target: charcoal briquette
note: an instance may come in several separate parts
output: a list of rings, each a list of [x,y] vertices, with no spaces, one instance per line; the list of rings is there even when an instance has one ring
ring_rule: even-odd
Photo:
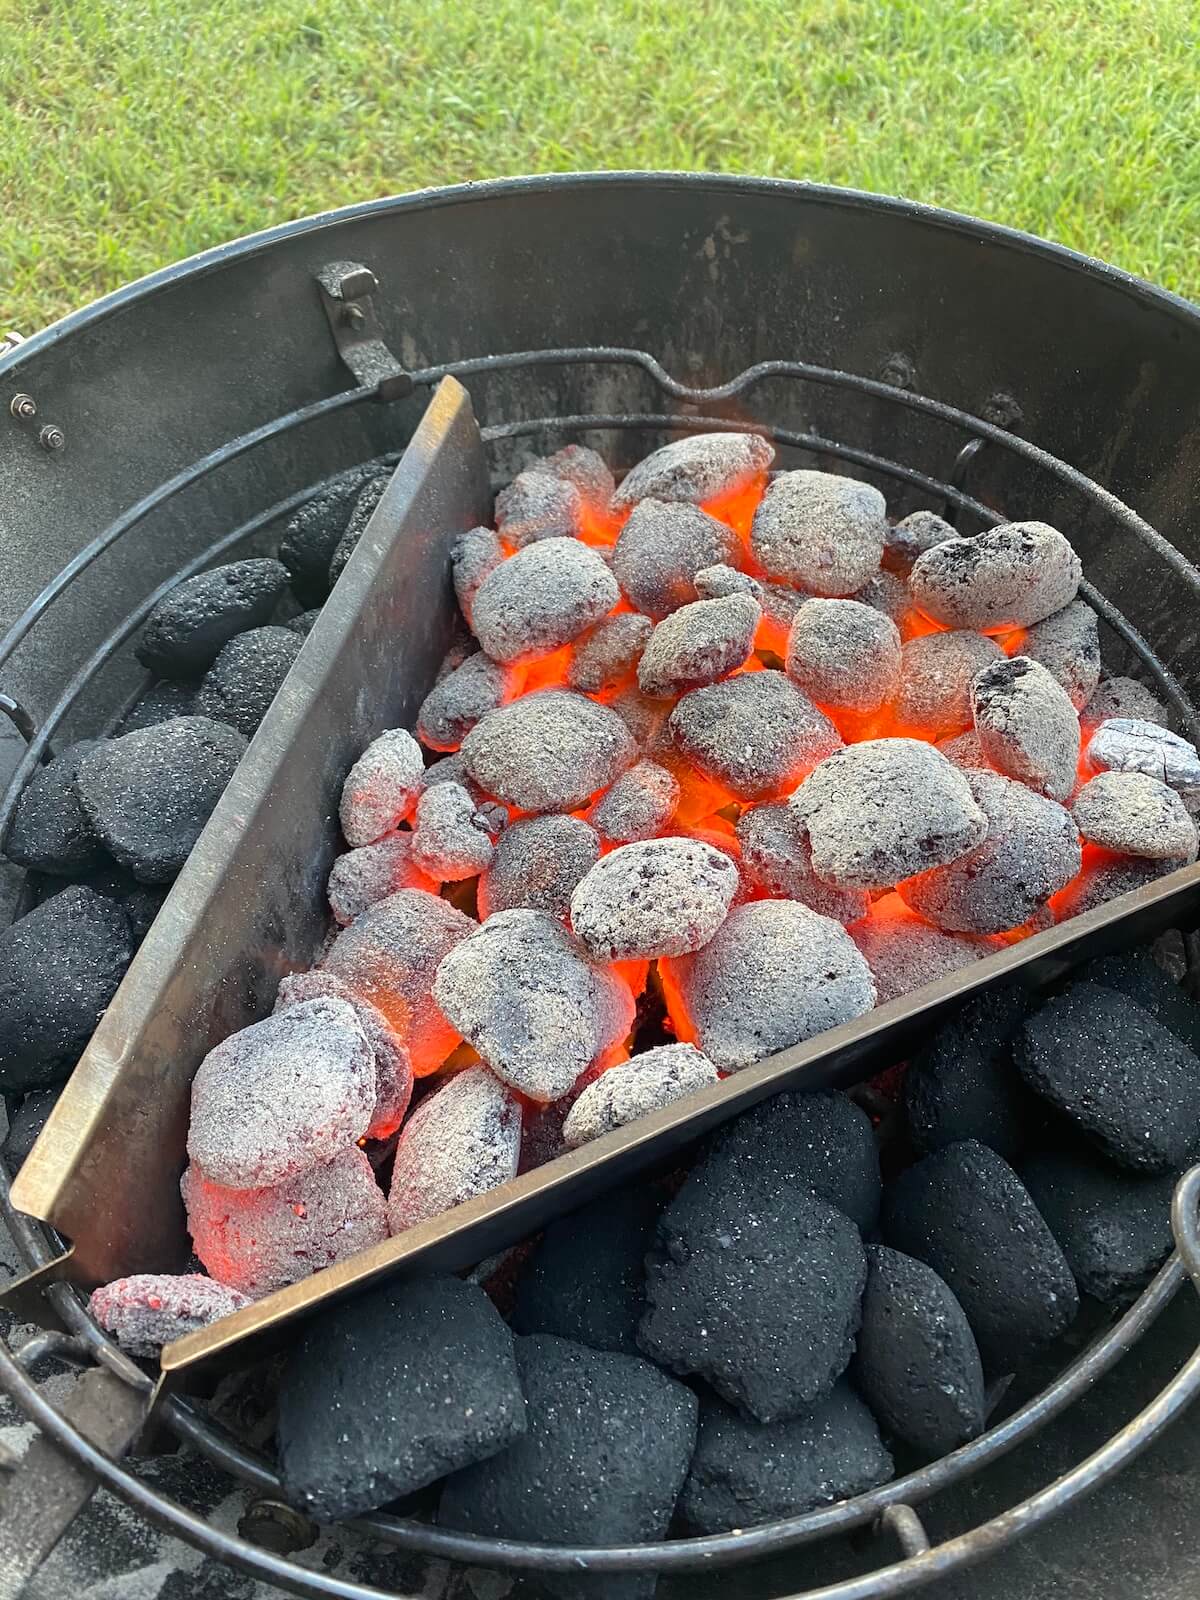
[[[302,638],[307,638],[321,615],[322,608],[318,607],[306,610],[282,622],[281,626],[295,633]]]
[[[763,610],[752,596],[735,594],[720,599],[698,600],[682,606],[658,623],[644,649],[638,665],[638,684],[642,693],[656,699],[669,699],[720,679],[744,664],[753,651],[755,635]]]
[[[543,910],[563,921],[568,919],[571,892],[600,855],[600,839],[595,829],[581,819],[563,814],[521,819],[499,835],[491,865],[481,876],[478,893],[480,914],[483,920],[500,911],[522,907]]]
[[[1088,781],[1075,796],[1072,812],[1081,834],[1085,840],[1116,853],[1160,860],[1166,858],[1196,859],[1198,841],[1196,824],[1179,795],[1157,778],[1139,771],[1105,771]]]
[[[449,547],[454,588],[463,616],[470,621],[475,596],[482,582],[504,559],[505,552],[497,533],[489,527],[478,526],[455,536]]]
[[[982,959],[990,951],[984,943],[961,934],[944,931],[912,912],[897,895],[886,895],[872,905],[869,914],[849,928],[850,935],[870,966],[880,1004],[907,994]]]
[[[612,609],[620,597],[616,580],[597,552],[576,539],[552,537],[522,548],[487,574],[476,592],[472,607],[472,627],[488,656],[503,664],[532,661],[572,641]]]
[[[240,633],[268,624],[288,582],[288,570],[277,560],[262,558],[238,561],[203,572],[177,585],[153,609],[133,650],[141,663],[160,677],[185,680],[199,677],[212,665],[221,649]]]
[[[1127,996],[1200,1056],[1200,1005],[1161,967],[1147,949],[1135,949],[1095,958],[1080,968],[1077,975],[1084,980]]]
[[[1194,745],[1183,737],[1153,723],[1129,718],[1109,718],[1092,733],[1085,751],[1086,761],[1093,772],[1110,771],[1146,773],[1188,798],[1200,798],[1200,758]]]
[[[1080,873],[1055,899],[1053,910],[1057,923],[1065,922],[1112,900],[1140,889],[1182,867],[1191,864],[1186,857],[1158,859],[1119,855],[1103,852],[1095,857],[1086,852]]]
[[[929,510],[916,510],[887,529],[882,563],[885,568],[903,578],[907,577],[918,558],[936,545],[957,537],[956,531],[944,518]]]
[[[973,720],[972,687],[977,675],[990,664],[1004,660],[1004,653],[992,638],[966,629],[921,635],[904,643],[896,718],[905,727],[920,729],[924,734],[941,737],[970,728]]]
[[[608,962],[682,954],[697,950],[711,939],[724,920],[738,888],[738,869],[729,856],[696,840],[674,837],[633,842],[602,856],[577,885],[571,897],[571,927],[597,960]]]
[[[354,503],[363,487],[369,480],[380,477],[390,470],[383,462],[371,460],[330,480],[315,497],[299,508],[288,521],[279,548],[279,559],[289,571],[293,589],[301,599],[311,605],[319,605],[329,592],[329,564],[344,532]]]
[[[303,646],[303,639],[284,627],[266,626],[241,633],[222,648],[203,679],[195,700],[196,713],[230,725],[249,739],[256,732]]]
[[[1068,695],[1047,669],[1028,657],[1016,656],[986,666],[973,681],[972,696],[975,729],[991,766],[1057,801],[1066,801],[1076,785],[1080,746],[1080,724]]]
[[[119,898],[126,915],[134,948],[138,948],[147,936],[166,898],[168,887],[157,885],[139,885]]]
[[[613,572],[623,592],[636,609],[659,621],[680,606],[697,600],[696,574],[718,563],[736,568],[742,559],[740,542],[731,528],[693,505],[668,503],[660,499],[644,499],[636,506],[625,523],[613,549]]]
[[[121,735],[192,714],[196,695],[196,685],[161,680],[144,693],[116,727],[114,735]]]
[[[628,473],[613,495],[614,509],[625,509],[651,499],[663,502],[701,505],[749,487],[757,479],[764,475],[774,458],[775,450],[767,440],[753,433],[705,433],[671,442],[645,458]]]
[[[427,748],[441,752],[450,752],[458,749],[466,735],[484,717],[511,698],[515,690],[515,675],[512,669],[493,661],[483,651],[476,651],[434,686],[422,702],[417,719],[417,736]]]
[[[939,739],[935,747],[956,766],[965,771],[974,769],[983,770],[991,770],[978,735],[973,727],[953,737]]]
[[[1131,678],[1118,676],[1102,679],[1080,714],[1085,730],[1092,731],[1102,723],[1113,718],[1140,720],[1164,727],[1169,727],[1169,713],[1153,692],[1143,684]]]
[[[806,831],[786,802],[773,802],[743,808],[736,824],[744,877],[772,896],[801,902],[812,910],[849,926],[867,914],[871,901],[865,890],[844,889],[815,876]]]
[[[401,1129],[394,1160],[387,1210],[392,1234],[397,1234],[511,1180],[517,1174],[522,1120],[521,1103],[486,1066],[473,1066],[460,1071],[420,1102]]]
[[[741,800],[776,798],[841,747],[842,741],[835,727],[809,697],[778,670],[743,673],[683,695],[668,720],[677,749],[707,777],[726,788]]]
[[[574,1148],[632,1122],[680,1098],[718,1082],[717,1068],[699,1051],[687,1043],[661,1045],[633,1056],[629,1061],[612,1066],[583,1090],[565,1119],[562,1137],[567,1148]]]
[[[14,1178],[36,1142],[62,1092],[61,1084],[51,1088],[31,1091],[23,1096],[19,1105],[8,1113],[8,1128],[0,1148],[0,1154],[10,1178]]]
[[[552,538],[577,539],[583,528],[583,498],[578,487],[570,480],[551,473],[526,470],[522,472],[496,497],[495,510],[496,526],[505,543],[516,550],[539,541]]]
[[[987,991],[969,1002],[912,1056],[904,1080],[904,1099],[910,1135],[917,1150],[926,1153],[966,1140],[981,1142],[1011,1163],[1020,1155],[1045,1117],[1018,1074],[1013,1060],[1014,1042],[1034,1003],[1031,996],[1016,986]]]
[[[468,733],[462,747],[468,773],[490,795],[511,806],[530,813],[572,811],[584,805],[599,791],[605,789],[637,758],[637,746],[621,718],[609,708],[570,691],[549,689],[526,695],[492,713]]]
[[[643,759],[622,774],[591,808],[590,822],[607,841],[620,844],[649,839],[663,832],[674,814],[680,800],[680,786],[674,774],[656,762]]]
[[[608,694],[635,678],[639,660],[654,627],[650,618],[635,612],[618,612],[603,618],[575,641],[568,670],[568,686],[584,694]]]
[[[551,455],[531,462],[525,471],[536,473],[545,473],[574,485],[586,503],[594,510],[604,512],[609,509],[615,490],[615,479],[605,460],[592,448],[571,443]]]
[[[94,1320],[130,1355],[155,1359],[164,1345],[209,1325],[250,1304],[249,1298],[201,1273],[180,1275],[137,1274],[113,1281],[94,1290],[87,1307]]]
[[[862,481],[818,471],[798,470],[778,474],[771,482],[753,518],[750,540],[751,552],[766,575],[827,597],[850,596],[862,588],[879,568],[887,535],[886,503],[879,491]]]
[[[909,588],[918,607],[928,616],[950,628],[995,632],[1035,625],[1075,600],[1083,568],[1069,541],[1056,529],[1038,520],[1003,524],[971,537],[956,537],[936,544],[917,559],[909,575]]]
[[[331,589],[337,582],[354,552],[390,481],[385,475],[367,481],[356,497],[343,531],[330,559],[328,575],[328,584]]]
[[[1097,613],[1083,600],[1074,600],[1065,607],[1006,642],[1007,653],[1026,656],[1044,666],[1066,691],[1075,709],[1082,712],[1096,692],[1101,673],[1101,656]]]
[[[111,860],[76,793],[75,782],[82,760],[99,742],[87,739],[63,748],[50,762],[35,769],[18,800],[4,847],[4,854],[16,865],[58,876],[77,876],[102,867]]]
[[[372,904],[402,889],[415,888],[437,893],[437,884],[418,865],[413,854],[413,836],[411,832],[396,832],[373,844],[346,851],[335,859],[327,883],[327,896],[335,919],[341,927],[349,924]]]
[[[881,569],[849,598],[878,610],[892,619],[899,629],[902,641],[909,637],[916,616],[911,595],[905,582],[894,573]]]
[[[865,713],[876,710],[896,694],[901,668],[901,641],[895,622],[874,608],[851,599],[811,599],[802,604],[794,616],[788,640],[786,663],[787,675],[819,704]]]
[[[342,788],[339,811],[342,830],[349,846],[360,847],[375,843],[389,833],[411,814],[423,786],[424,760],[419,745],[406,729],[390,729],[379,735],[353,765]]]
[[[435,882],[454,882],[477,876],[492,862],[494,848],[488,829],[488,820],[478,809],[474,800],[462,785],[444,782],[425,790],[419,799],[415,813],[411,847],[413,862]]]

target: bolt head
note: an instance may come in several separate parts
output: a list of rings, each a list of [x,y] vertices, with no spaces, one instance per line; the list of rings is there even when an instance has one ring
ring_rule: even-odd
[[[12,416],[18,421],[28,421],[35,417],[37,413],[36,403],[30,395],[23,393],[18,393],[12,397],[9,409]]]
[[[66,439],[62,429],[55,424],[48,424],[41,429],[39,436],[39,442],[42,448],[52,452],[61,450],[65,447]]]

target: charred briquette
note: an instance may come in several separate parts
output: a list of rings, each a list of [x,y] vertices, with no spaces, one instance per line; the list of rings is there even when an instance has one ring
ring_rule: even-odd
[[[1083,711],[1096,691],[1100,679],[1101,661],[1098,618],[1092,607],[1082,600],[1074,600],[1062,609],[1022,632],[1015,640],[1007,642],[1007,648],[1014,654],[1025,655],[1043,665],[1065,690],[1077,711]]]
[[[754,516],[750,540],[752,554],[767,576],[806,588],[818,596],[851,596],[865,584],[880,567],[887,532],[886,501],[881,493],[865,482],[818,471],[800,470],[781,473],[772,480]]]
[[[929,744],[911,739],[893,738],[859,742],[835,753],[815,768],[790,798],[791,809],[808,834],[814,870],[821,877],[848,888],[889,888],[910,874],[953,861],[981,843],[987,833],[987,818],[973,797],[966,776]]]
[[[537,1101],[553,1101],[568,1092],[584,1070],[629,1031],[635,1013],[630,989],[613,974],[594,966],[580,942],[546,911],[515,909],[493,914],[441,960],[432,988],[437,1006],[503,1083]]]
[[[516,677],[511,669],[491,660],[483,651],[471,655],[434,686],[423,702],[418,713],[417,736],[430,750],[453,751],[460,746],[467,733],[486,715],[512,697]]]
[[[279,548],[279,558],[290,574],[293,589],[302,602],[317,606],[325,599],[329,589],[329,564],[344,532],[356,499],[365,483],[374,478],[382,478],[390,469],[381,461],[371,461],[356,467],[330,480],[321,491],[294,514],[287,524]]]
[[[1053,910],[1057,923],[1065,922],[1112,900],[1141,888],[1190,863],[1186,857],[1161,859],[1114,855],[1104,852],[1096,859],[1085,853],[1081,873],[1055,898]]]
[[[694,580],[699,572],[718,563],[737,568],[742,558],[740,541],[730,527],[693,505],[670,504],[658,499],[646,499],[636,506],[621,531],[613,551],[613,573],[633,607],[657,620],[699,597]]]
[[[1073,880],[1083,864],[1079,836],[1073,817],[1064,807],[1016,781],[992,772],[967,771],[964,775],[973,798],[987,819],[987,833],[982,843],[955,861],[901,881],[897,889],[903,901],[922,917],[944,931],[984,935],[1008,931],[1025,923]]]
[[[321,608],[313,608],[305,611],[284,621],[281,625],[288,630],[297,634],[302,638],[306,638],[313,628],[321,615]]]
[[[533,460],[524,471],[531,473],[544,473],[574,485],[586,503],[597,511],[608,511],[615,489],[615,480],[607,464],[594,449],[571,443],[548,457]]]
[[[990,952],[988,945],[962,935],[942,931],[908,909],[896,894],[877,900],[863,919],[849,927],[850,935],[870,966],[880,1004],[909,993],[976,962]]]
[[[246,739],[233,728],[204,716],[179,718],[99,743],[82,757],[75,778],[75,791],[91,825],[111,855],[144,883],[169,883],[178,875],[246,749]]]
[[[1016,1049],[1016,1063],[1028,1085],[1070,1119],[1089,1141],[1120,1166],[1148,1175],[1180,1170],[1200,1152],[1200,1057],[1127,997],[1091,983],[1076,983],[1025,1021]]]
[[[1072,809],[1075,821],[1084,839],[1117,853],[1153,859],[1175,858],[1196,859],[1198,841],[1196,825],[1179,795],[1160,781],[1142,772],[1101,772],[1078,790]]]
[[[583,498],[575,483],[550,473],[525,470],[495,498],[495,518],[498,531],[509,546],[517,549],[548,538],[578,538],[583,526]]]
[[[806,601],[796,612],[789,635],[786,663],[787,675],[819,704],[861,712],[876,711],[897,692],[901,667],[901,641],[895,623],[878,610],[854,600],[813,600]]]
[[[896,717],[903,726],[919,729],[928,734],[944,736],[972,727],[972,686],[978,674],[988,665],[1006,659],[998,643],[983,634],[962,630],[923,635],[904,643]]]
[[[832,723],[781,671],[748,672],[683,695],[668,722],[677,747],[705,776],[729,789],[740,800],[772,799],[788,789],[804,774],[842,747],[841,737]]]
[[[964,1310],[946,1283],[928,1265],[887,1247],[867,1245],[868,1274],[853,1370],[854,1381],[884,1428],[929,1458],[943,1456],[980,1434],[985,1426],[984,1378],[979,1350]]]
[[[931,1266],[948,1285],[965,1312],[989,1373],[1009,1373],[1068,1327],[1078,1312],[1078,1292],[1063,1253],[1015,1172],[999,1155],[972,1139],[947,1146],[909,1168],[884,1191],[883,1232],[889,1245]]]
[[[1092,733],[1085,751],[1087,763],[1093,772],[1112,771],[1145,773],[1156,778],[1189,799],[1200,798],[1200,757],[1192,743],[1167,729],[1152,723],[1129,718],[1109,718]]]
[[[639,747],[644,751],[659,756],[673,748],[668,725],[668,719],[673,708],[670,702],[651,699],[641,694],[635,684],[611,700],[611,708],[620,718]]]
[[[694,582],[700,599],[714,599],[736,594],[748,595],[757,600],[762,608],[764,620],[774,625],[784,643],[797,612],[809,597],[804,593],[785,584],[763,582],[730,566],[718,564],[696,573]]]
[[[488,794],[513,807],[531,813],[575,811],[608,786],[637,759],[637,746],[621,718],[607,707],[569,691],[545,690],[523,696],[491,714],[468,734],[462,747],[468,773]]]
[[[436,882],[455,882],[478,876],[493,860],[494,848],[488,829],[488,820],[478,809],[474,800],[463,785],[444,782],[424,791],[417,804],[412,837],[412,856],[416,865]]]
[[[972,691],[975,730],[991,766],[1057,801],[1065,801],[1075,788],[1080,748],[1080,724],[1067,693],[1042,665],[1020,655],[987,666],[975,679]]]
[[[486,654],[499,663],[512,664],[534,660],[572,641],[613,608],[621,596],[616,581],[606,564],[594,550],[575,539],[552,537],[523,548],[489,572],[476,591],[472,607],[472,626]]]
[[[129,927],[121,905],[86,888],[72,885],[51,897],[0,932],[0,1092],[22,1093],[55,1084],[72,1070],[125,973],[132,955]]]
[[[666,700],[724,677],[747,661],[753,650],[755,634],[762,615],[761,605],[752,596],[735,594],[720,599],[700,600],[684,605],[656,625],[638,663],[638,684],[642,694]]]
[[[645,1255],[652,1241],[654,1225],[662,1206],[660,1197],[646,1187],[613,1192],[567,1216],[551,1221],[518,1278],[512,1325],[519,1334],[545,1333],[576,1341],[593,1349],[639,1356],[635,1332],[645,1309]]]
[[[1080,714],[1085,729],[1092,731],[1102,723],[1113,718],[1141,720],[1163,727],[1170,727],[1169,713],[1153,692],[1143,684],[1129,677],[1110,677],[1102,680]]]
[[[234,1188],[271,1187],[332,1158],[339,1150],[366,1134],[377,1096],[374,1055],[352,1006],[340,999],[320,997],[290,1007],[230,1036],[206,1055],[193,1080],[187,1154],[214,1182]]]
[[[0,1148],[0,1155],[11,1179],[15,1177],[32,1149],[61,1094],[61,1085],[49,1089],[33,1091],[24,1095],[18,1107],[8,1113],[8,1128]]]
[[[116,727],[114,736],[118,736],[192,714],[196,692],[196,685],[163,680],[153,685],[136,703]]]
[[[851,1359],[867,1268],[858,1229],[850,1219],[811,1192],[783,1187],[756,1195],[751,1210],[739,1209],[739,1186],[716,1181],[708,1163],[700,1164],[659,1220],[655,1248],[647,1255],[647,1310],[638,1332],[639,1346],[653,1359],[677,1373],[702,1377],[738,1409],[764,1423],[795,1417],[829,1392]]]
[[[929,510],[916,510],[887,529],[882,563],[885,568],[903,578],[907,577],[918,558],[936,545],[957,537],[956,531],[944,518]]]
[[[195,702],[196,713],[229,724],[248,739],[256,732],[303,646],[303,639],[287,628],[267,626],[241,633],[222,648],[201,683]]]
[[[698,949],[711,939],[724,920],[738,888],[738,869],[729,856],[697,840],[674,837],[633,842],[602,856],[577,885],[571,897],[571,927],[597,960],[608,962],[682,954]]]
[[[375,843],[393,830],[414,808],[422,786],[424,760],[419,745],[408,730],[392,729],[380,734],[367,748],[351,768],[341,791],[339,817],[343,833],[349,845],[359,847]]]
[[[498,535],[491,528],[479,526],[455,536],[449,546],[454,588],[463,616],[470,621],[475,596],[481,583],[504,560],[504,550]]]
[[[398,832],[370,845],[348,850],[334,860],[327,884],[327,894],[331,910],[339,925],[346,926],[371,905],[391,894],[403,889],[414,888],[437,892],[437,884],[422,870],[413,858],[413,835],[408,832]]]
[[[902,641],[908,638],[916,616],[911,595],[905,582],[894,573],[881,569],[849,598],[873,608],[888,616],[897,624]]]
[[[269,622],[289,580],[287,571],[280,561],[264,558],[239,561],[200,573],[177,586],[156,605],[133,648],[138,660],[151,671],[164,678],[187,679],[198,677],[213,663],[221,649],[235,636]]]
[[[459,1072],[419,1104],[401,1130],[395,1156],[388,1205],[389,1226],[393,1235],[507,1182],[517,1174],[522,1116],[521,1104],[501,1081],[483,1065]]]
[[[641,760],[619,777],[591,809],[590,820],[603,837],[614,843],[628,843],[651,838],[659,834],[667,827],[679,803],[680,787],[675,775],[654,761]]]
[[[719,1081],[717,1069],[702,1053],[689,1044],[663,1045],[635,1055],[628,1061],[607,1069],[581,1093],[564,1121],[563,1140],[567,1148],[574,1148]]]
[[[765,473],[776,455],[772,444],[756,434],[730,432],[702,434],[674,441],[658,449],[632,469],[614,493],[613,504],[616,509],[624,509],[649,499],[700,505],[747,488]]]
[[[273,1009],[274,1014],[314,998],[329,997],[344,1001],[352,1008],[374,1057],[375,1075],[375,1101],[366,1135],[370,1139],[386,1139],[399,1126],[408,1107],[413,1087],[412,1065],[405,1047],[382,1013],[331,973],[314,970],[287,976],[280,982]]]
[[[49,763],[36,769],[19,797],[3,852],[16,865],[56,875],[72,876],[102,867],[111,860],[75,791],[75,782],[81,761],[99,742],[89,739],[66,747]]]
[[[386,1203],[368,1157],[354,1145],[341,1150],[326,1164],[313,1167],[278,1186],[237,1190],[212,1183],[194,1163],[185,1170],[180,1186],[197,1257],[215,1279],[256,1300],[379,1243],[388,1236]]]
[[[964,771],[977,770],[989,770],[990,766],[977,733],[973,727],[952,738],[944,738],[937,741],[936,748],[957,767]]]
[[[692,1392],[639,1357],[593,1350],[549,1334],[516,1339],[517,1366],[526,1403],[526,1433],[506,1450],[449,1478],[438,1511],[438,1525],[487,1537],[553,1544],[632,1545],[663,1540],[695,1445],[698,1404]],[[540,1577],[541,1587],[565,1600],[650,1600],[656,1575],[546,1573]]]
[[[337,583],[383,496],[389,480],[385,475],[368,481],[359,492],[329,563],[328,582],[330,589]]]
[[[488,797],[469,775],[461,750],[446,755],[431,763],[421,774],[418,784],[418,795],[440,783],[451,782],[457,783],[466,788],[479,805],[486,802]]]
[[[1063,533],[1041,521],[1007,523],[971,537],[957,537],[938,543],[918,558],[909,575],[909,587],[916,604],[926,615],[948,627],[993,632],[1031,626],[1046,619],[1075,599],[1082,576],[1082,565]]]
[[[497,841],[491,866],[481,876],[478,894],[479,911],[483,920],[500,911],[522,907],[544,911],[564,922],[568,919],[572,890],[600,857],[600,837],[586,821],[571,816],[553,815],[520,820],[503,832]]]
[[[158,1357],[163,1346],[229,1315],[251,1303],[248,1297],[200,1273],[184,1275],[138,1274],[119,1279],[94,1290],[87,1307],[94,1320],[130,1355],[148,1358]]]
[[[507,1447],[525,1431],[525,1410],[510,1333],[481,1287],[452,1277],[425,1277],[379,1288],[311,1322],[289,1359],[280,1384],[278,1439],[281,1475],[288,1500],[321,1520],[335,1520],[367,1512]]]
[[[785,801],[743,808],[736,824],[744,876],[772,896],[798,901],[821,915],[828,916],[848,926],[867,914],[871,901],[865,890],[842,889],[815,876],[806,832]]]
[[[1021,1168],[1023,1180],[1063,1251],[1081,1291],[1109,1305],[1127,1302],[1143,1289],[1174,1247],[1169,1213],[1177,1173],[1146,1177],[1118,1170],[1095,1156],[1076,1150],[1052,1150],[1033,1155]]]
[[[1195,1052],[1200,1055],[1200,1007],[1154,959],[1148,950],[1138,949],[1099,957],[1080,968],[1077,974],[1079,978],[1129,997]]]
[[[768,1425],[749,1420],[714,1395],[702,1396],[697,1446],[677,1510],[689,1529],[700,1534],[718,1534],[780,1520],[862,1493],[892,1478],[895,1468],[869,1409],[847,1383],[839,1380],[830,1394],[793,1420]]]
[[[654,627],[650,618],[634,612],[620,612],[604,618],[577,639],[573,647],[568,672],[568,683],[571,688],[586,694],[609,693],[635,677],[639,659]]]
[[[966,1140],[980,1141],[1011,1163],[1026,1147],[1045,1115],[1022,1081],[1013,1062],[1014,1041],[1034,1002],[1029,993],[1010,986],[979,995],[968,1004],[911,1058],[904,1080],[904,1099],[910,1135],[917,1150],[926,1153]]]
[[[744,1208],[751,1211],[776,1192],[786,1189],[811,1189],[832,1206],[848,1215],[865,1233],[874,1229],[878,1221],[881,1187],[878,1148],[870,1118],[844,1094],[834,1091],[781,1093],[747,1111],[714,1135],[703,1157],[709,1184],[732,1196],[735,1188],[743,1198],[730,1198],[730,1209]]]

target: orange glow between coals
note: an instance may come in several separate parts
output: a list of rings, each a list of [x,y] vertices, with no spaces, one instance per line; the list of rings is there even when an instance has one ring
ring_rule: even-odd
[[[766,474],[762,474],[745,484],[701,504],[701,508],[704,512],[729,526],[748,549],[750,530],[754,515],[763,497],[767,483]]]
[[[667,1015],[667,1023],[677,1040],[682,1043],[698,1044],[699,1038],[698,1030],[684,1000],[673,962],[670,958],[662,958],[657,963],[657,976],[662,992]]]

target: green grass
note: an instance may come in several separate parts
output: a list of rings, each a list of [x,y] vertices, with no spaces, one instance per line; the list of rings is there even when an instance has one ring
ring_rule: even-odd
[[[0,323],[27,331],[153,268],[231,237],[319,209],[417,187],[501,174],[578,168],[671,167],[802,177],[903,195],[1001,220],[1091,252],[1182,292],[1200,297],[1200,4],[1195,0],[626,0],[128,0],[0,0]]]

